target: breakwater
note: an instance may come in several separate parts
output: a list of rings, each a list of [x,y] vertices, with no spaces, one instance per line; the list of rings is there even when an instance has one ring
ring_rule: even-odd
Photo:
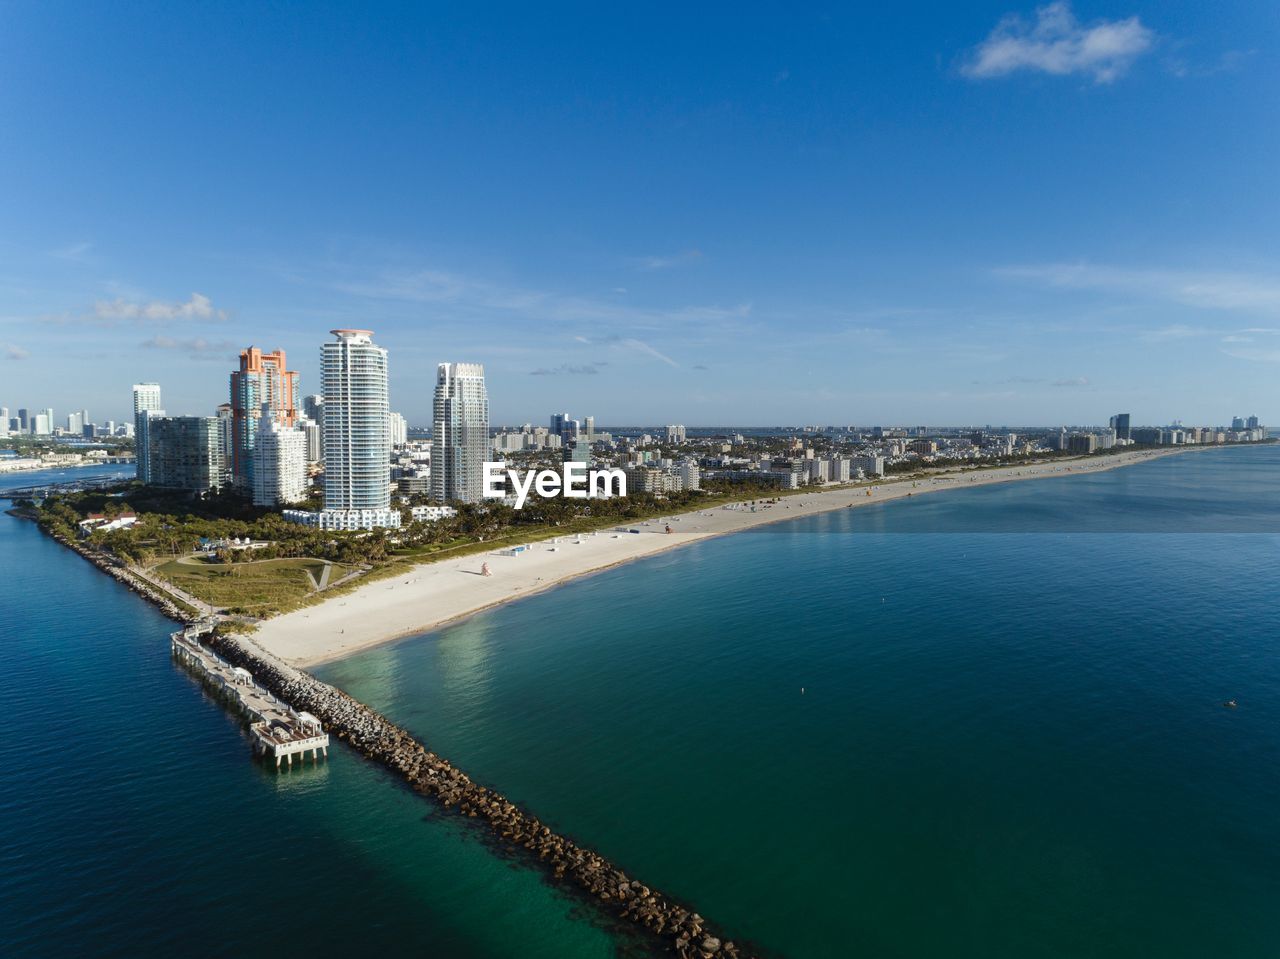
[[[485,821],[497,841],[543,867],[552,878],[593,898],[616,915],[649,931],[664,948],[684,959],[741,958],[749,954],[708,926],[702,916],[628,875],[598,854],[561,836],[493,790],[478,784],[443,758],[426,749],[411,734],[352,697],[306,673],[285,665],[246,639],[214,633],[207,645],[233,665],[249,669],[256,681],[295,710],[310,712],[323,722],[328,732],[369,758],[402,775],[413,789],[465,817]],[[195,618],[110,556],[45,529],[50,536],[161,609],[171,619],[190,624]]]
[[[448,761],[428,750],[404,729],[338,689],[271,657],[250,641],[236,636],[214,635],[208,644],[228,662],[251,671],[256,681],[296,709],[318,716],[329,732],[367,757],[400,774],[414,790],[465,817],[485,822],[496,840],[541,865],[552,878],[593,898],[616,915],[649,931],[665,949],[685,959],[707,959],[719,956],[738,959],[748,953],[710,927],[700,915],[632,877],[598,854],[560,835],[492,789],[476,783]]]

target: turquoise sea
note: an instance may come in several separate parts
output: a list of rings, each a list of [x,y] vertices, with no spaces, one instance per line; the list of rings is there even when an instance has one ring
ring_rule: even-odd
[[[325,667],[321,675],[401,722],[470,773],[771,955],[912,957],[1255,956],[1280,953],[1280,628],[1280,448],[1203,451],[1106,473],[964,490],[775,525],[662,554]],[[342,748],[327,766],[282,776],[255,767],[235,723],[168,660],[166,620],[24,522],[0,515],[0,697],[8,720],[0,758],[0,901],[6,904],[0,955],[261,955],[283,947],[329,956],[353,950],[450,956],[609,956],[621,948],[595,909],[564,895]]]

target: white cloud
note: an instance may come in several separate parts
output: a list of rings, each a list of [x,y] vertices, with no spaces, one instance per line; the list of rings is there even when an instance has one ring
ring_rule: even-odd
[[[961,68],[965,75],[975,78],[998,77],[1025,70],[1058,75],[1085,74],[1101,84],[1112,82],[1125,72],[1134,60],[1151,49],[1155,39],[1154,32],[1142,24],[1137,16],[1122,20],[1099,20],[1087,25],[1079,23],[1068,2],[1054,2],[1037,9],[1034,24],[1016,13],[1005,16],[986,39],[976,47]]]
[[[455,318],[489,322],[504,317],[514,320],[611,327],[630,330],[676,327],[700,327],[710,324],[735,324],[749,316],[752,308],[748,302],[729,307],[696,305],[647,308],[610,299],[507,286],[460,274],[434,269],[384,271],[374,276],[335,280],[330,276],[317,277],[317,282],[343,293],[359,297],[431,304],[447,309]]]
[[[209,297],[199,293],[193,293],[186,302],[165,302],[161,301],[137,302],[119,297],[111,301],[98,301],[94,307],[94,318],[107,323],[130,320],[145,323],[190,320],[203,320],[224,321],[228,318],[225,311],[214,308]]]
[[[678,363],[670,357],[662,353],[647,343],[635,338],[627,338],[620,341],[621,345],[629,349],[654,358],[673,367],[679,367]]]
[[[1247,50],[1229,50],[1220,55],[1216,61],[1205,63],[1192,62],[1181,56],[1172,56],[1165,61],[1166,68],[1175,76],[1182,78],[1202,78],[1224,73],[1233,73],[1238,71],[1258,52],[1255,48]]]
[[[1234,347],[1221,349],[1221,353],[1234,358],[1260,362],[1273,362],[1280,363],[1280,349],[1265,349]]]
[[[1176,324],[1169,326],[1143,332],[1140,337],[1147,341],[1156,342],[1166,340],[1177,340],[1193,338],[1208,335],[1212,335],[1215,331],[1203,328],[1193,327],[1183,324]]]
[[[544,376],[563,375],[595,375],[600,372],[600,368],[609,364],[602,362],[596,362],[578,365],[566,364],[551,368],[543,367],[530,371],[530,375]]]
[[[1122,293],[1134,296],[1169,300],[1191,306],[1217,309],[1272,310],[1280,309],[1280,278],[1271,275],[1168,269],[1133,269],[1083,263],[1051,263],[1001,268],[995,271],[997,275],[1040,282],[1052,287]]]
[[[14,344],[5,344],[3,348],[6,360],[18,361],[27,359],[30,355],[28,351]]]
[[[87,262],[94,245],[87,241],[73,243],[61,248],[51,251],[50,255],[56,258],[81,263]]]
[[[1088,378],[1083,376],[1061,379],[1052,381],[1051,385],[1055,387],[1062,387],[1066,388],[1073,387],[1081,387],[1088,386],[1090,382]]]
[[[693,249],[674,254],[664,255],[654,255],[636,258],[630,262],[636,268],[643,271],[652,271],[668,269],[691,264],[700,260],[703,255],[699,250]]]
[[[228,341],[210,341],[202,337],[180,339],[158,334],[139,344],[144,348],[151,349],[170,350],[187,353],[196,358],[230,358],[234,353],[234,345]]]

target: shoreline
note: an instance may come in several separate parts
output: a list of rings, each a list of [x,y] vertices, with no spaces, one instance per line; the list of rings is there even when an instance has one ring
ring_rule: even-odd
[[[1182,453],[1226,447],[1191,446],[1115,454],[1102,460],[1080,458],[967,472],[943,472],[921,479],[888,480],[862,487],[845,486],[790,495],[773,505],[754,510],[737,503],[636,522],[593,533],[531,542],[523,553],[509,556],[506,549],[414,566],[396,579],[376,580],[324,602],[269,619],[246,637],[272,656],[297,668],[308,668],[445,626],[470,616],[630,562],[712,538],[844,508],[855,508],[947,490],[1029,480],[1094,474]],[[479,573],[483,562],[491,566],[491,577]]]
[[[309,674],[279,662],[244,637],[213,634],[206,644],[227,663],[247,669],[257,682],[295,710],[303,710],[318,718],[330,735],[402,780],[415,792],[437,803],[442,809],[488,827],[492,840],[527,866],[541,870],[548,881],[593,903],[622,927],[634,927],[635,934],[650,934],[659,951],[688,959],[707,959],[716,955],[732,959],[755,953],[750,944],[734,942],[690,907],[645,884],[602,855],[553,830],[532,813],[495,790],[481,784],[373,708]]]
[[[38,472],[49,470],[78,469],[130,464],[118,462],[110,463],[93,460],[87,462],[65,463],[51,463],[19,457],[17,458],[0,458],[0,475],[17,474],[27,472]]]

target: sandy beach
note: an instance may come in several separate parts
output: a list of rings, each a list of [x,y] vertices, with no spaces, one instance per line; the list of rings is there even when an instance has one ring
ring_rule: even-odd
[[[980,485],[1096,473],[1200,447],[1123,453],[1102,459],[1080,459],[936,476],[929,479],[879,482],[868,488],[834,488],[788,496],[773,506],[753,509],[740,503],[665,517],[579,536],[532,542],[515,555],[506,547],[486,553],[418,565],[397,578],[377,580],[321,604],[279,616],[262,624],[251,638],[266,651],[294,665],[309,666],[429,629],[490,607],[524,597],[572,579],[707,538],[833,510]],[[487,564],[492,575],[482,576],[482,564]]]

